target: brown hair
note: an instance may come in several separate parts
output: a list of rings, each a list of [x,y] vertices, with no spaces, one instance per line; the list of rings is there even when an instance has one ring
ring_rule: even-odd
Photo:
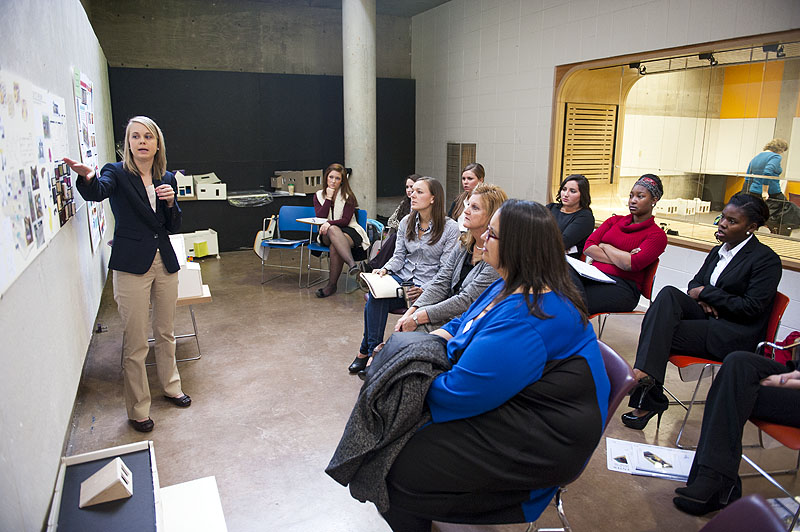
[[[162,131],[156,123],[151,119],[145,116],[135,116],[128,121],[125,132],[123,158],[123,167],[125,170],[141,177],[140,169],[137,167],[132,155],[129,139],[130,130],[134,122],[142,125],[156,138],[157,144],[157,151],[154,158],[151,170],[151,178],[160,179],[166,171],[166,152],[165,143]]]
[[[405,196],[401,202],[397,215],[398,222],[403,218],[411,212],[410,204],[410,196]],[[405,181],[410,180],[415,183],[421,176],[415,173],[408,175],[405,179],[404,184],[405,186]]]
[[[454,203],[453,209],[450,215],[452,219],[457,220],[464,210],[464,203],[468,198],[470,194],[468,191],[464,190],[459,194]],[[461,175],[468,171],[474,173],[480,182],[483,183],[485,179],[485,168],[479,163],[470,163],[462,170]]]
[[[488,216],[487,220],[491,219],[494,214],[508,198],[507,194],[497,185],[481,183],[473,190],[472,196],[482,196],[483,207],[487,212]],[[475,244],[475,238],[470,230],[460,236],[460,242],[468,251],[472,252]]]
[[[342,178],[340,189],[335,191],[331,200],[331,206],[334,205],[339,190],[342,191],[345,202],[351,204],[354,208],[358,208],[358,202],[349,184],[349,178],[344,166],[338,163],[332,163],[325,169],[323,177],[323,189],[327,187],[327,178],[331,171],[335,171],[339,172]]]
[[[562,201],[560,192],[569,181],[575,181],[578,187],[579,193],[580,193],[579,204],[580,209],[590,209],[591,200],[590,191],[590,185],[588,180],[583,174],[571,174],[561,181],[556,198],[556,203],[562,206]]]
[[[432,177],[424,176],[417,179],[416,183],[424,182],[427,186],[429,191],[434,197],[434,202],[432,206],[432,221],[431,238],[427,245],[433,245],[437,243],[441,237],[444,231],[446,216],[444,205],[444,190],[440,182]],[[409,215],[406,231],[406,239],[413,241],[417,238],[416,226],[419,215],[420,214],[412,209]]]
[[[572,303],[580,314],[582,322],[585,326],[588,322],[586,305],[571,279],[564,253],[563,241],[555,219],[545,207],[535,202],[512,199],[505,202],[500,209],[499,267],[505,271],[505,286],[497,299],[502,299],[521,289],[525,300],[531,314],[540,319],[548,319],[552,317],[543,312],[538,304],[542,292],[549,289]]]

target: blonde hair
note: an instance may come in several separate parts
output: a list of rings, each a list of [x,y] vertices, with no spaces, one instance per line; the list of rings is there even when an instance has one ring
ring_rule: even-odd
[[[471,198],[477,195],[481,197],[484,209],[488,212],[487,222],[508,198],[508,197],[502,188],[496,185],[492,184],[481,183],[473,190]],[[472,251],[476,242],[474,236],[470,230],[460,236],[461,243],[468,251]]]
[[[785,152],[788,148],[788,143],[786,140],[779,138],[775,138],[770,141],[764,146],[764,151],[771,151],[776,153],[780,153]]]
[[[156,123],[151,119],[145,116],[136,116],[131,118],[126,126],[124,142],[123,164],[123,168],[128,171],[137,175],[142,176],[138,167],[137,167],[132,155],[129,139],[130,130],[134,122],[142,125],[156,138],[157,144],[157,150],[153,162],[151,172],[152,178],[159,179],[165,174],[167,164],[165,143],[162,131]]]

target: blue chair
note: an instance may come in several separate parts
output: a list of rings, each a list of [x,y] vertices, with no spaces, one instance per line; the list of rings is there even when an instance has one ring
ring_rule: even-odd
[[[299,218],[313,216],[313,207],[293,206],[282,206],[279,211],[278,220],[278,238],[265,239],[261,242],[261,246],[266,249],[267,253],[263,253],[261,261],[262,271],[262,284],[270,281],[282,276],[282,273],[266,280],[264,278],[264,269],[267,265],[268,251],[271,249],[279,250],[279,265],[270,264],[269,266],[284,269],[298,269],[298,286],[302,288],[303,259],[303,247],[308,245],[309,241],[306,239],[299,239],[289,240],[281,237],[282,232],[289,231],[305,232],[308,228],[308,224],[295,221]],[[290,250],[299,249],[299,254],[300,262],[299,266],[295,266],[283,265],[283,252]],[[307,212],[311,208],[311,215]]]
[[[328,246],[323,245],[316,242],[313,236],[318,232],[318,226],[313,225],[309,234],[309,238],[307,268],[307,282],[306,287],[310,287],[314,285],[328,280],[329,276],[324,278],[320,275],[314,282],[310,281],[311,270],[320,271],[330,271],[322,268],[321,262],[322,258],[320,254],[319,267],[317,268],[311,267],[311,251],[329,254],[330,250]],[[380,232],[377,234],[382,234],[384,226],[376,220],[368,219],[366,210],[362,209],[358,209],[356,213],[358,224],[366,230],[369,225],[373,226]],[[350,276],[349,272],[345,272],[346,278],[345,293],[351,293],[356,290],[358,286],[357,281],[354,288],[349,289]],[[313,211],[310,216],[314,216]]]

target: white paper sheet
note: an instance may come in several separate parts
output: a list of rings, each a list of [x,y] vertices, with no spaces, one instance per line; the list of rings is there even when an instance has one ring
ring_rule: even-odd
[[[566,256],[567,262],[579,275],[599,282],[615,284],[615,280],[611,278],[594,266],[581,261],[569,256]]]
[[[607,457],[607,466],[609,470],[644,476],[650,476],[686,482],[696,452],[692,451],[644,444],[606,437]]]

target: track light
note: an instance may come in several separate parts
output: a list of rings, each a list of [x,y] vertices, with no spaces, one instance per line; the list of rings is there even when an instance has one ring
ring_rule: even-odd
[[[698,56],[700,60],[708,60],[711,66],[716,66],[719,62],[714,58],[713,53],[708,52],[710,53],[703,53]]]

